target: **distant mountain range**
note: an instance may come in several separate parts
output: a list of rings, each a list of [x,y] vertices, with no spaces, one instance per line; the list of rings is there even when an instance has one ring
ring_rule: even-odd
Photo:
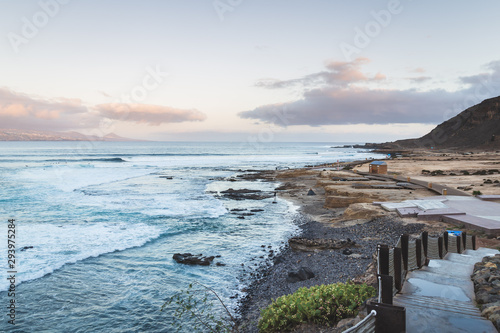
[[[456,116],[442,123],[436,127],[430,132],[420,138],[401,140],[379,144],[366,144],[366,148],[385,148],[389,149],[422,148],[452,149],[461,150],[467,149],[496,150],[500,149],[500,96],[494,98],[488,99],[463,111]]]
[[[108,134],[101,137],[93,135],[86,135],[76,132],[62,132],[42,131],[30,130],[8,129],[0,129],[0,141],[137,141],[137,140],[121,137],[113,133]]]

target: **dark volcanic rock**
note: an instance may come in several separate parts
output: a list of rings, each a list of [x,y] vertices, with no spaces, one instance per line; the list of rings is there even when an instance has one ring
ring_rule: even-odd
[[[309,268],[305,267],[301,267],[297,272],[290,272],[288,273],[287,282],[289,283],[293,283],[301,281],[304,281],[312,278],[316,276],[315,275]]]
[[[474,267],[474,271],[471,278],[474,283],[474,287],[477,304],[481,305],[482,316],[483,316],[492,321],[496,328],[500,330],[500,255],[498,254],[492,257],[487,257],[483,258],[482,262],[476,263]]]
[[[345,249],[341,252],[345,255],[350,255],[354,252],[353,251],[349,249]]]
[[[344,240],[326,239],[321,238],[315,239],[311,239],[300,237],[294,237],[289,239],[289,244],[292,250],[297,251],[313,251],[329,249],[339,249],[356,246],[356,242],[348,238]]]
[[[173,259],[178,263],[186,264],[191,265],[198,265],[207,266],[211,264],[215,257],[213,256],[205,257],[201,254],[197,255],[193,255],[190,253],[177,253],[173,255]]]
[[[270,198],[274,195],[273,194],[259,190],[242,189],[236,190],[230,188],[227,190],[219,192],[226,198],[236,200],[261,200],[265,199]]]

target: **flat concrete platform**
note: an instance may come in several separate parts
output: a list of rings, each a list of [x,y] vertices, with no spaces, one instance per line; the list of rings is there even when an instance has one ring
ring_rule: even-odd
[[[420,270],[409,272],[401,292],[394,297],[394,305],[406,307],[406,328],[408,333],[419,332],[437,332],[441,333],[462,332],[475,333],[479,332],[492,333],[497,331],[491,322],[481,317],[480,312],[476,305],[473,284],[470,278],[475,263],[481,261],[483,257],[500,253],[498,250],[481,248],[477,250],[467,250],[462,254],[450,253],[443,259],[430,260],[429,265]]]
[[[443,208],[439,209],[432,209],[424,211],[418,213],[417,218],[420,220],[438,220],[444,215],[463,215],[467,214],[464,211],[453,208]]]
[[[396,210],[399,216],[402,217],[417,217],[419,213],[423,212],[423,211],[416,207],[415,208],[411,207],[412,208],[408,208],[404,207],[406,208],[397,208]]]
[[[457,225],[462,225],[469,229],[472,229],[484,231],[487,234],[500,235],[500,221],[489,219],[484,218],[471,215],[443,215],[441,219],[445,222],[450,223]]]
[[[482,200],[489,201],[500,201],[500,195],[479,195],[476,197]]]
[[[422,220],[431,220],[442,221],[462,226],[462,225],[469,229],[474,229],[483,231],[487,234],[494,235],[500,235],[500,203],[490,201],[486,201],[470,196],[436,196],[413,200],[408,200],[400,202],[385,202],[381,203],[381,207],[389,211],[398,211],[400,216],[411,217],[417,212],[417,217]]]

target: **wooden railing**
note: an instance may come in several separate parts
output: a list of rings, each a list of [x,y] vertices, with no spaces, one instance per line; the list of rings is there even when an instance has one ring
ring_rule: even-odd
[[[360,324],[356,332],[380,332],[387,333],[398,332],[406,332],[406,308],[393,305],[393,296],[402,290],[408,272],[419,269],[427,265],[431,259],[443,259],[447,253],[461,253],[468,249],[476,250],[476,236],[470,236],[463,232],[457,235],[451,235],[446,231],[442,235],[430,237],[427,232],[423,232],[415,239],[406,234],[402,234],[395,246],[377,245],[378,302],[371,302],[367,304],[367,311],[374,311],[375,327],[368,319],[365,324]],[[364,326],[368,327],[365,331]]]
[[[378,245],[377,250],[377,275],[379,282],[379,302],[386,304],[392,304],[392,297],[402,289],[407,272],[422,268],[427,265],[430,259],[442,259],[448,252],[457,253],[461,253],[468,249],[476,250],[476,236],[470,236],[463,232],[458,236],[451,235],[446,231],[441,236],[429,237],[428,232],[422,232],[418,238],[411,238],[406,234],[401,235],[395,247],[390,247],[387,245]]]

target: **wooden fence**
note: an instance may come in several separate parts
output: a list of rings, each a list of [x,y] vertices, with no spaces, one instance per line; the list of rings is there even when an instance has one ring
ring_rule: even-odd
[[[429,236],[427,232],[423,232],[415,239],[406,234],[401,235],[396,245],[392,247],[387,245],[377,245],[377,252],[378,302],[371,302],[367,304],[367,309],[371,313],[364,320],[347,332],[351,333],[358,332],[368,333],[369,332],[398,333],[406,331],[406,308],[393,305],[393,296],[402,290],[408,272],[419,269],[427,265],[431,259],[443,259],[447,253],[461,253],[468,249],[476,250],[476,236],[470,236],[463,232],[451,235],[446,231],[440,236]]]

